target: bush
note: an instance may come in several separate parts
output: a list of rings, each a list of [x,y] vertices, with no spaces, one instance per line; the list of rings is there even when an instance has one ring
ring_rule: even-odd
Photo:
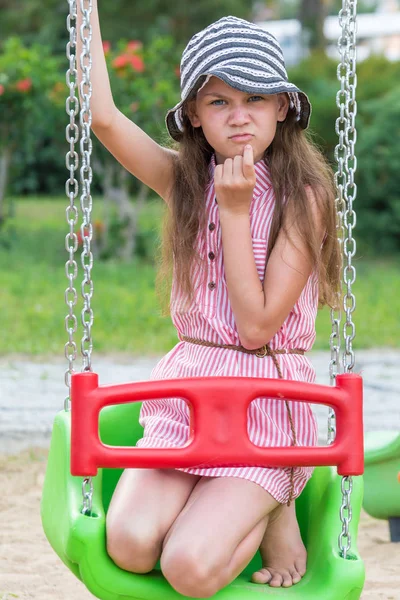
[[[37,189],[37,173],[35,167],[38,155],[44,154],[48,158],[54,150],[44,148],[44,139],[50,137],[55,130],[52,109],[52,100],[48,92],[56,82],[61,62],[59,57],[53,57],[50,48],[34,44],[29,48],[24,46],[20,38],[14,36],[7,39],[0,54],[0,151],[8,150],[12,155],[10,179],[13,194],[19,189],[20,181],[24,182],[24,191],[31,192]],[[21,160],[21,149],[23,149],[23,164]]]
[[[322,146],[332,165],[336,168],[336,162],[334,156],[334,149],[338,142],[338,137],[335,131],[335,124],[339,113],[336,104],[336,95],[341,86],[337,77],[337,61],[330,58],[320,51],[315,51],[298,65],[288,70],[289,80],[299,87],[308,95],[313,108],[310,125],[310,129],[315,135],[316,139]],[[364,108],[369,100],[383,98],[387,92],[395,88],[400,80],[400,62],[391,62],[382,55],[372,55],[367,59],[357,64],[357,79],[356,96],[358,112],[356,119],[356,125],[359,130],[363,125],[363,118]]]
[[[371,255],[378,253],[392,253],[400,250],[400,178],[398,166],[398,157],[400,153],[400,102],[399,98],[400,62],[391,62],[381,55],[373,55],[357,65],[357,80],[356,95],[357,105],[356,126],[358,135],[355,147],[357,162],[355,180],[358,187],[356,201],[354,207],[357,213],[357,223],[355,234],[358,241],[358,253]],[[330,161],[333,169],[337,171],[337,163],[334,157],[334,150],[338,142],[335,125],[339,113],[336,104],[336,95],[341,86],[337,78],[337,63],[320,52],[315,51],[304,61],[289,72],[289,79],[309,96],[313,109],[310,126],[310,134]]]
[[[381,99],[365,102],[359,124],[359,134],[357,146],[358,166],[356,177],[358,188],[357,198],[358,212],[357,230],[363,244],[361,250],[366,253],[390,253],[400,251],[400,174],[399,167],[400,145],[400,87],[396,87]]]
[[[312,105],[312,111],[310,125],[310,132],[313,136],[314,141],[320,146],[333,165],[334,159],[334,149],[339,140],[335,130],[335,123],[338,116],[338,110],[336,104],[336,95],[339,88],[339,83],[336,75],[337,63],[319,51],[314,51],[301,63],[288,71],[289,80],[307,94]]]

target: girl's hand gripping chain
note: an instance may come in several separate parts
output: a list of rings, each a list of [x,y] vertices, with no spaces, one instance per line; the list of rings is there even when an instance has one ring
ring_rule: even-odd
[[[216,166],[214,176],[214,182],[216,194],[220,211],[224,211],[236,215],[248,215],[253,196],[253,192],[256,182],[256,177],[254,165],[253,149],[251,145],[246,145],[244,149],[243,156],[238,155],[233,158],[226,159],[224,163]]]

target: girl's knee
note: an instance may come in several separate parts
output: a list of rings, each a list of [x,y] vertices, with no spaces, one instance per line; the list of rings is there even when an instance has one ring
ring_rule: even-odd
[[[127,528],[126,523],[121,527],[107,521],[107,552],[116,565],[124,570],[136,573],[148,573],[154,568],[161,554],[161,541],[149,532],[132,531]]]
[[[161,556],[160,563],[163,574],[174,589],[183,596],[189,596],[195,598],[208,598],[214,595],[219,589],[219,583],[221,576],[222,566],[213,565],[207,562],[207,556],[203,553],[196,552],[196,550],[185,547],[170,549],[166,546]]]

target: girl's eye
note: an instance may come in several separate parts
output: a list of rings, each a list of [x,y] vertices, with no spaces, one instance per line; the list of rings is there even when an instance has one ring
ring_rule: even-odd
[[[255,98],[263,100],[263,97],[254,95],[255,96],[250,96],[249,99],[250,100]],[[216,102],[225,102],[225,100],[219,99],[214,101],[213,102],[212,100],[211,105],[215,105]]]

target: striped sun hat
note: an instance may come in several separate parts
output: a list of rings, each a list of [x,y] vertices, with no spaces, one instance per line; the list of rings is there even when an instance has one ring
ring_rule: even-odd
[[[183,123],[182,106],[185,100],[193,97],[207,83],[211,76],[216,76],[232,87],[247,93],[273,94],[287,92],[290,100],[290,107],[296,110],[297,120],[303,129],[308,128],[311,112],[311,105],[307,96],[297,87],[288,81],[283,54],[280,45],[274,36],[255,24],[233,16],[221,18],[193,36],[183,52],[180,66],[181,76],[181,101],[173,108],[168,111],[165,120],[168,131],[172,138],[179,141],[183,131]]]

